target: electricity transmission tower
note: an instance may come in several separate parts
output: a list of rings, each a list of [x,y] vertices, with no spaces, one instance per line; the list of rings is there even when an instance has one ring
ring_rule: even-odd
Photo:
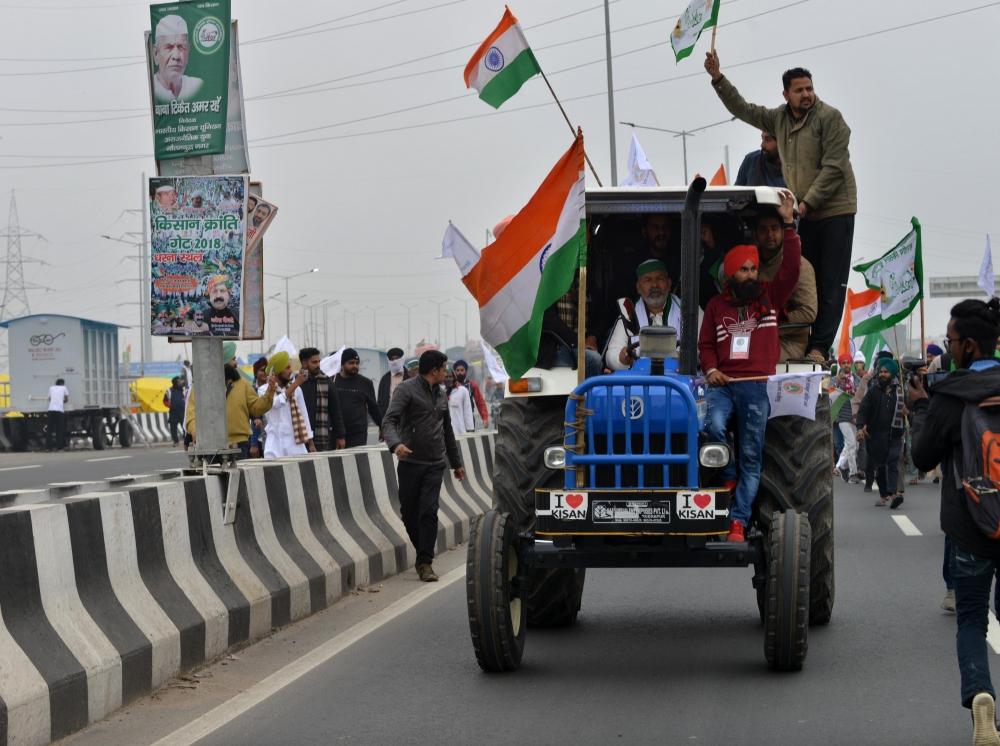
[[[5,266],[5,282],[0,300],[0,322],[30,314],[30,307],[27,289],[38,289],[42,287],[26,282],[24,276],[24,263],[46,264],[42,260],[22,256],[22,238],[37,238],[45,240],[39,233],[24,229],[20,225],[15,196],[13,189],[11,193],[7,231],[0,232],[0,237],[6,237],[6,257],[1,263]],[[0,368],[7,368],[7,330],[0,330]]]

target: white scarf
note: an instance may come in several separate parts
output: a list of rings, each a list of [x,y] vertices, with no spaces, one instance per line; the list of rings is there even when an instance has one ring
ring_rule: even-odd
[[[680,341],[681,307],[680,300],[675,294],[671,293],[668,296],[667,303],[662,314],[662,320],[660,325],[673,327],[677,331],[678,341]],[[645,303],[641,297],[635,301],[636,314],[640,329],[644,328],[651,325],[647,308]],[[634,336],[630,341],[634,342],[638,341],[638,336]]]

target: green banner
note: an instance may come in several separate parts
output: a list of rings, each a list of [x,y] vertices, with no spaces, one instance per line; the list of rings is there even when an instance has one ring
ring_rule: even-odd
[[[153,109],[154,151],[157,160],[217,154],[225,152],[230,58],[230,0],[188,0],[150,6],[151,33],[147,40],[151,96]]]
[[[904,320],[922,299],[923,274],[922,263],[921,226],[916,217],[911,217],[912,229],[899,243],[877,260],[857,265],[852,268],[863,274],[867,287],[881,291],[881,328],[890,328]],[[874,325],[863,324],[855,327],[855,334],[875,331]]]

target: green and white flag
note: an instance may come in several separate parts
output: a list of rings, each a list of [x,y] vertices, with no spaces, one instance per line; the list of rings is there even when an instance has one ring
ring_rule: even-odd
[[[147,37],[147,52],[149,59],[149,80],[153,111],[154,153],[157,161],[225,153],[229,86],[231,13],[229,0],[187,0],[150,6],[151,32]]]
[[[912,230],[895,246],[878,260],[853,266],[854,270],[862,273],[869,288],[881,290],[881,318],[885,327],[890,327],[900,322],[910,314],[922,298],[923,275],[921,249],[921,231],[919,221],[911,217]]]
[[[719,12],[720,0],[690,0],[689,4],[679,18],[670,36],[670,40],[677,62],[691,54],[702,32],[706,29],[716,26]]]

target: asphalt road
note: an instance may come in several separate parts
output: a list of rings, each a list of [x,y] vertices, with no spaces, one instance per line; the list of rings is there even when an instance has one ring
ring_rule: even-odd
[[[174,733],[165,743],[234,744],[424,743],[709,744],[963,744],[969,741],[970,719],[960,705],[954,647],[954,618],[938,608],[944,591],[940,571],[943,537],[937,527],[937,487],[911,487],[899,511],[874,507],[871,494],[837,482],[837,596],[832,624],[811,630],[808,659],[801,673],[771,673],[764,663],[762,631],[747,570],[590,570],[578,626],[562,631],[529,630],[522,669],[510,675],[485,675],[477,668],[468,634],[463,577],[464,547],[436,561],[444,582],[436,586],[417,583],[412,571],[385,583],[378,594],[361,593],[249,649],[77,736],[66,743],[150,743]],[[194,730],[178,730],[194,721]]]

